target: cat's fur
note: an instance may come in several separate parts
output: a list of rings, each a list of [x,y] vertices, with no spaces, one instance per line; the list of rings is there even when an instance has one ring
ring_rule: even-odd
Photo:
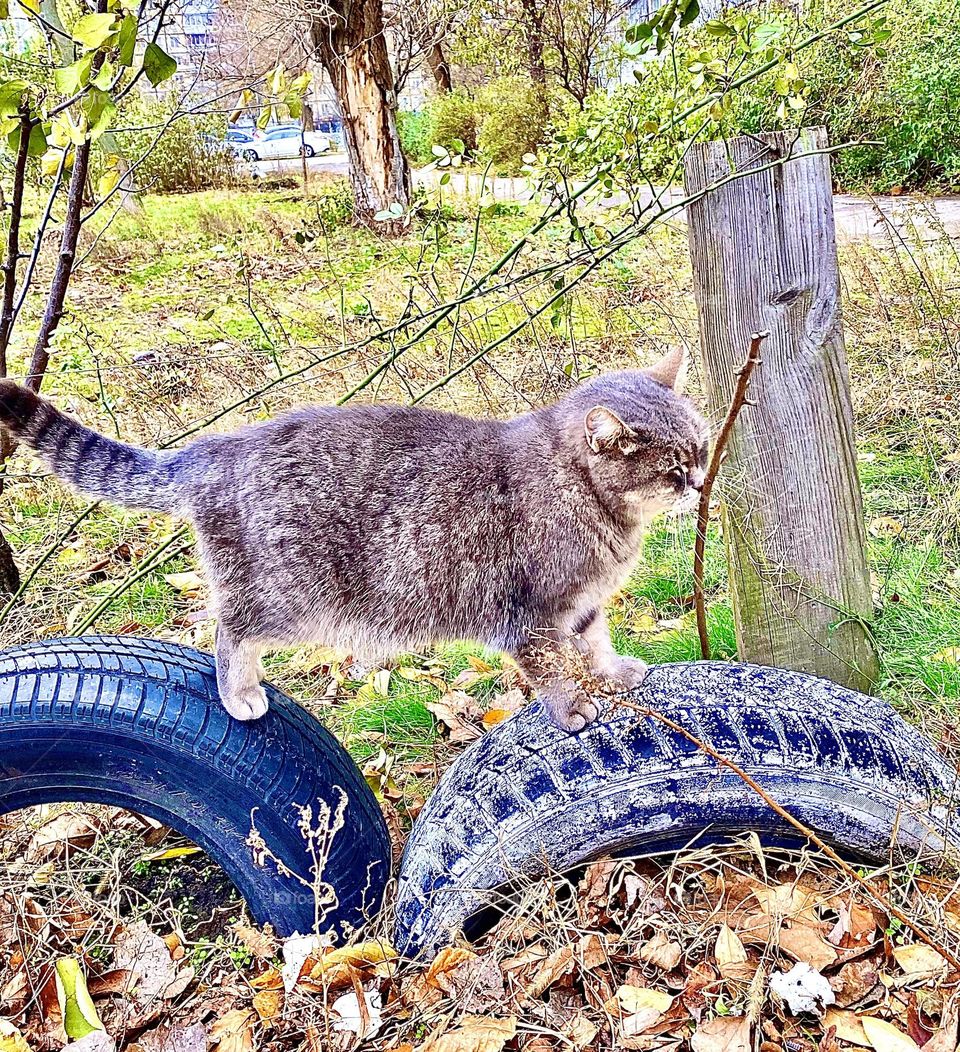
[[[642,662],[614,654],[603,607],[626,578],[636,559],[644,526],[657,511],[691,508],[703,483],[707,435],[705,420],[678,391],[682,356],[673,352],[650,370],[613,373],[589,381],[555,404],[504,422],[419,409],[381,406],[309,407],[227,434],[206,436],[171,454],[130,447],[90,431],[32,392],[9,381],[0,382],[0,423],[43,455],[55,473],[84,492],[128,506],[160,509],[193,522],[219,622],[216,645],[218,686],[225,707],[238,719],[255,719],[267,711],[259,656],[266,645],[319,642],[373,659],[447,640],[474,640],[514,655],[559,726],[576,731],[597,716],[597,707],[570,668],[571,654],[591,673],[623,690],[638,685],[647,670]]]

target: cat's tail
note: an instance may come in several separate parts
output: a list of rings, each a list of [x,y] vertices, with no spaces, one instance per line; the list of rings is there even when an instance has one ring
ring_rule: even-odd
[[[120,443],[87,428],[26,387],[9,380],[0,380],[0,424],[18,440],[35,449],[46,461],[57,476],[89,495],[106,499],[121,506],[171,511],[179,504],[173,460],[156,452]]]

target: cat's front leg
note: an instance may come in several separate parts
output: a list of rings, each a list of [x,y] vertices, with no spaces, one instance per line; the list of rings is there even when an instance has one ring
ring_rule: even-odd
[[[596,610],[586,623],[580,625],[577,636],[594,672],[609,683],[617,691],[628,691],[640,687],[650,670],[646,663],[637,658],[617,654],[613,648],[606,616],[602,610]]]
[[[255,720],[265,715],[268,709],[268,701],[261,681],[263,670],[260,661],[262,646],[258,641],[244,638],[221,619],[217,627],[216,640],[216,671],[218,688],[221,701],[228,713],[236,719],[243,721]]]
[[[541,630],[532,634],[523,646],[514,652],[514,656],[530,682],[553,723],[565,731],[577,732],[598,718],[601,708],[585,687],[595,678],[576,639],[567,634],[552,630]]]

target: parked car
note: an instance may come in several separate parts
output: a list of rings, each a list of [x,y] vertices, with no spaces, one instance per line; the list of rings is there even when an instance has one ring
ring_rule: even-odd
[[[253,141],[253,132],[240,128],[229,128],[226,133],[224,141],[227,145],[232,146],[247,144]]]
[[[303,132],[298,125],[281,125],[256,133],[250,142],[234,144],[234,148],[245,161],[257,161],[267,159],[280,159],[297,157],[302,153],[308,158],[327,151],[331,145],[329,137],[313,132]]]

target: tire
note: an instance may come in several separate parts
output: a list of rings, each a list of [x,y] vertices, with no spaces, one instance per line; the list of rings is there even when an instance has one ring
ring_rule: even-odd
[[[257,152],[252,149],[244,149],[241,155],[244,160],[250,162],[258,162],[260,158]]]
[[[336,896],[336,904],[321,914],[320,928],[343,936],[378,911],[390,867],[390,841],[377,802],[348,753],[309,713],[268,684],[269,713],[249,724],[231,719],[219,702],[212,657],[183,646],[134,638],[85,636],[39,642],[0,653],[0,814],[35,804],[63,801],[105,803],[156,817],[191,839],[222,867],[247,902],[253,917],[283,935],[314,930],[315,900],[311,883],[311,857],[297,824],[301,807],[312,807],[316,824],[319,799],[331,805],[345,795],[344,827],[335,835],[322,875]],[[252,825],[291,873],[283,877],[272,862],[259,863],[247,841]]]
[[[304,144],[301,148],[301,152],[304,157],[308,159],[313,158],[315,154],[315,150],[312,146],[308,144]]]
[[[556,729],[536,702],[477,741],[448,769],[418,818],[405,848],[398,883],[395,943],[406,955],[431,957],[460,930],[472,935],[471,919],[517,877],[564,871],[602,855],[675,851],[691,843],[724,842],[732,834],[753,830],[769,846],[796,846],[804,840],[738,776],[663,724],[620,707],[575,736]],[[960,832],[949,818],[948,803],[956,788],[957,774],[916,730],[905,724],[887,703],[800,673],[743,664],[702,662],[658,666],[631,698],[668,717],[745,769],[775,800],[831,844],[863,859],[886,858],[894,837],[903,851],[939,851],[960,845]]]

